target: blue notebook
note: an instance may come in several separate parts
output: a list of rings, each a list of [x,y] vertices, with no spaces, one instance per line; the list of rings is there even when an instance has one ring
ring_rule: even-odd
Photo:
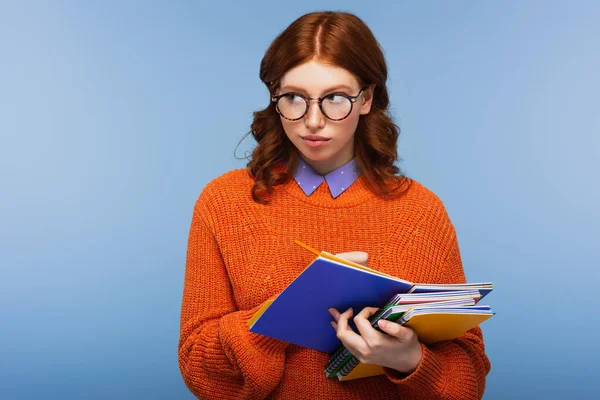
[[[340,342],[330,324],[332,318],[327,309],[333,306],[342,312],[351,307],[357,312],[368,306],[381,305],[397,293],[406,293],[413,285],[408,282],[338,262],[320,255],[256,318],[250,327],[250,331],[291,343],[325,352],[332,352],[339,346]]]

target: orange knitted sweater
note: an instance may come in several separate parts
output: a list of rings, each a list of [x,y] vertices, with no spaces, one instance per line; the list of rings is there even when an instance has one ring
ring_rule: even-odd
[[[455,340],[424,346],[421,364],[412,374],[406,375],[387,369],[385,375],[344,382],[326,378],[323,370],[330,355],[249,332],[246,323],[264,301],[281,292],[313,259],[314,255],[294,244],[294,238],[327,252],[364,251],[368,253],[370,267],[413,282],[432,283],[460,283],[465,281],[455,230],[442,203],[437,196],[415,181],[405,195],[396,200],[381,200],[369,190],[361,177],[337,198],[333,200],[325,181],[308,197],[293,179],[274,188],[270,205],[261,205],[252,200],[250,190],[254,182],[244,168],[227,173],[211,181],[200,194],[193,211],[188,243],[180,325],[179,366],[186,385],[198,398],[213,399],[448,399],[477,399],[482,397],[490,364],[486,356],[480,327],[473,329]]]

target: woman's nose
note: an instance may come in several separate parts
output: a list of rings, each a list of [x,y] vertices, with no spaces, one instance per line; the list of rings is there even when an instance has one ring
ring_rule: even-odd
[[[309,108],[305,119],[306,127],[311,130],[315,130],[323,127],[324,123],[324,119],[325,117],[322,112],[319,106],[317,101],[313,101],[311,100],[309,104]]]

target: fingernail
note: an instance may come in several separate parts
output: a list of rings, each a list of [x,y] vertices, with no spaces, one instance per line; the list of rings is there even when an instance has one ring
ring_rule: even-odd
[[[381,328],[386,328],[388,323],[386,320],[379,320],[378,322],[378,326]]]

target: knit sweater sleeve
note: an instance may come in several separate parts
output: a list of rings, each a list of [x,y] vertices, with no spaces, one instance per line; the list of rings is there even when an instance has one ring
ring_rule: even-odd
[[[468,331],[454,340],[440,342],[430,345],[421,344],[422,350],[422,359],[416,370],[408,376],[392,369],[384,368],[388,378],[395,383],[402,398],[409,399],[481,399],[485,388],[486,376],[490,370],[491,365],[485,353],[483,338],[481,329],[477,327]],[[441,270],[440,283],[465,283],[465,278],[456,233],[450,221],[446,219],[445,223],[449,230],[445,247],[447,252]],[[447,218],[446,212],[441,213]]]
[[[223,259],[208,216],[199,208],[197,203],[193,213],[188,242],[180,324],[180,336],[178,348],[179,367],[184,381],[191,392],[200,398],[245,399],[264,399],[277,386],[283,374],[287,343],[274,339],[251,333],[245,323],[261,306],[246,310],[238,310],[234,300],[231,286]]]

